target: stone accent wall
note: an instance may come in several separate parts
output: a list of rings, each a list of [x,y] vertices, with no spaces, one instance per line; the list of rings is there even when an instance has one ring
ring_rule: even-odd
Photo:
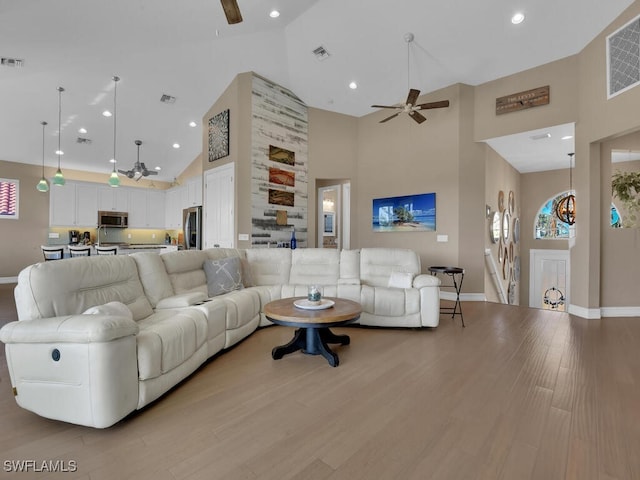
[[[295,228],[298,247],[307,247],[308,185],[308,117],[306,105],[290,91],[254,74],[252,82],[252,129],[251,172],[252,230],[251,239],[252,247],[270,247],[288,245],[291,237],[291,230]]]

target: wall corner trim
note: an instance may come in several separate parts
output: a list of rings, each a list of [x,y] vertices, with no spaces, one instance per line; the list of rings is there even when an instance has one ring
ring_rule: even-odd
[[[571,304],[570,304],[568,309],[568,313],[572,315],[587,319],[601,319],[601,310],[598,308],[587,308]]]

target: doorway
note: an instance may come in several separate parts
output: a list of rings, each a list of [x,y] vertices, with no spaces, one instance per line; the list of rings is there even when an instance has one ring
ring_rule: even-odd
[[[350,248],[350,182],[338,183],[320,187],[317,190],[317,246],[320,248],[331,248],[340,250],[344,248]]]
[[[235,202],[234,163],[230,163],[205,172],[204,214],[204,248],[212,248],[216,247],[235,248]]]
[[[564,312],[568,311],[570,281],[570,254],[569,250],[543,250],[538,249],[530,251],[530,278],[529,307]]]

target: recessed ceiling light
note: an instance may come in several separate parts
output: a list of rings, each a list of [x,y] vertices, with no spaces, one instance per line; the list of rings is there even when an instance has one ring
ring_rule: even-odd
[[[574,137],[571,135],[567,135],[560,138],[563,140],[566,140],[571,139]]]
[[[189,124],[190,128],[191,126],[192,128],[197,126],[197,123],[195,121],[191,121]]]
[[[56,150],[55,153],[57,155],[64,155],[64,152],[60,150]]]
[[[86,128],[82,127],[77,131],[82,134],[86,134],[87,132]]]
[[[102,112],[102,115],[106,117],[111,117],[112,115],[112,113],[110,111],[106,110]]]
[[[172,145],[174,149],[178,149],[180,148],[180,144],[179,143],[175,143]]]
[[[270,17],[273,18],[278,18],[280,16],[280,12],[277,10],[272,10],[269,14]]]
[[[112,158],[112,159],[109,160],[110,163],[116,163],[117,161],[116,160]]]
[[[523,13],[519,12],[515,14],[514,14],[511,19],[511,22],[516,25],[521,23],[524,21],[525,17]]]
[[[349,88],[352,89],[357,89],[357,87],[358,87],[356,82],[354,81],[353,81],[349,84]]]
[[[160,171],[161,169],[161,167],[157,166],[155,168],[156,171]]]

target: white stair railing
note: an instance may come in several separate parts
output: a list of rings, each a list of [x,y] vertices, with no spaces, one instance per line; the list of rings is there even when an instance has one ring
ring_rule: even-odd
[[[494,258],[490,249],[485,249],[485,258],[488,269],[491,276],[499,296],[500,300],[503,304],[507,304],[507,297],[505,292],[504,287],[498,276],[497,271],[497,266]]]

